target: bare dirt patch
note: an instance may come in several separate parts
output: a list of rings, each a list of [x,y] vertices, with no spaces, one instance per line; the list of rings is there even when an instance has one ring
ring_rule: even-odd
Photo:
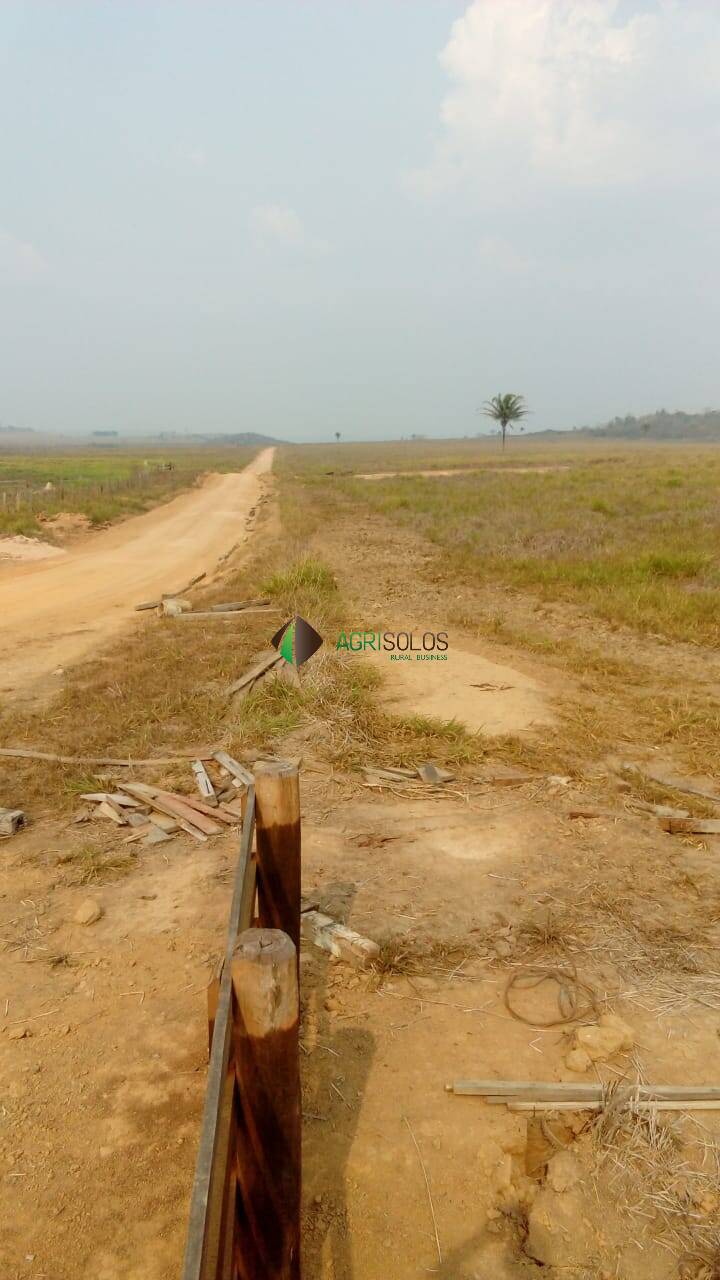
[[[445,469],[390,471],[366,473],[357,473],[357,479],[374,481],[402,477],[419,477],[423,478],[446,477],[458,475],[492,473],[499,470],[504,474],[543,474],[569,470],[569,465],[560,464],[556,465],[520,466],[497,466]]]
[[[382,693],[383,705],[393,712],[419,715],[459,722],[470,730],[493,736],[522,732],[554,723],[550,688],[540,680],[516,668],[490,660],[469,637],[452,628],[446,661],[418,658],[413,652],[408,660],[391,661],[388,653],[368,651],[366,655],[384,678]]]
[[[3,695],[42,691],[53,671],[79,659],[126,627],[136,604],[168,590],[178,589],[195,573],[215,570],[217,558],[246,536],[246,522],[262,492],[263,478],[271,466],[272,450],[265,450],[241,473],[210,477],[201,487],[147,513],[97,535],[89,546],[76,549],[50,564],[14,566],[0,569],[0,659]]]
[[[28,537],[24,535],[15,535],[7,537],[0,538],[0,561],[5,560],[21,563],[28,563],[41,560],[56,559],[66,554],[62,548],[35,538]]]

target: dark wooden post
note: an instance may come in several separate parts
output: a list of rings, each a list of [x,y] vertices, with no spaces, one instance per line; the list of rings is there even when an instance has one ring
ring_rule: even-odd
[[[236,1147],[237,1198],[236,1205],[235,1258],[237,1280],[300,1280],[301,1114],[298,1038],[299,1006],[296,949],[288,935],[276,929],[249,929],[240,934],[233,954],[232,973],[234,1000],[233,1027],[238,1116]]]
[[[261,927],[282,930],[291,937],[299,956],[300,938],[301,840],[299,783],[298,765],[285,762],[258,763],[255,770],[256,838],[258,873],[258,916]]]

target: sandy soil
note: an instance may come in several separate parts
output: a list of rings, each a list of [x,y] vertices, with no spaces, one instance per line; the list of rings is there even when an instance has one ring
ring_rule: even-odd
[[[573,1026],[534,1027],[512,1015],[504,999],[508,978],[527,964],[575,966],[603,1008],[620,1013],[633,1029],[636,1046],[580,1078],[613,1082],[624,1074],[670,1083],[716,1083],[720,1003],[720,867],[716,842],[669,836],[599,769],[570,781],[543,776],[509,789],[466,775],[438,792],[401,784],[375,790],[312,759],[311,743],[288,742],[288,753],[302,749],[303,887],[326,910],[368,936],[393,943],[398,971],[379,982],[302,945],[305,1280],[411,1280],[430,1273],[444,1280],[687,1280],[716,1275],[698,1244],[685,1270],[684,1247],[641,1197],[652,1182],[653,1150],[640,1145],[640,1185],[624,1181],[622,1144],[604,1149],[584,1124],[553,1123],[541,1166],[528,1173],[533,1136],[526,1117],[444,1092],[446,1082],[464,1077],[577,1081],[565,1062]],[[89,887],[74,885],[68,856],[92,839],[112,851],[115,831],[45,820],[2,845],[0,872],[0,1186],[0,1254],[8,1280],[178,1280],[207,1064],[205,988],[224,938],[237,837],[229,833],[199,848],[184,837],[140,854],[137,868],[123,879]],[[308,549],[327,558],[359,619],[374,608],[386,626],[449,616],[458,597],[430,548],[376,520],[359,546],[354,525],[322,530]],[[480,662],[488,683],[530,684],[552,712],[560,695],[582,710],[584,689],[544,663],[451,626],[451,642]],[[708,1112],[680,1129],[668,1203],[684,1205],[699,1231],[720,1233],[718,1195],[693,1183],[692,1163],[719,1134],[720,1116]],[[643,654],[665,682],[676,669],[692,670],[689,653],[643,640]],[[558,1016],[553,985],[526,990],[517,1007],[534,1024]],[[79,903],[90,895],[101,903],[105,915],[88,929],[72,923]],[[600,634],[593,622],[561,610],[554,625]],[[482,616],[482,596],[463,592],[463,617]],[[569,1144],[570,1171],[553,1169],[558,1141]],[[572,809],[599,803],[601,817],[572,819]],[[450,711],[454,678],[444,682]],[[607,636],[608,650],[626,638]]]
[[[265,449],[240,473],[211,476],[202,486],[162,506],[101,533],[49,564],[0,566],[0,695],[42,692],[53,672],[84,656],[124,628],[133,613],[134,605],[170,590],[179,589],[197,573],[213,570],[218,557],[243,537],[246,519],[262,493],[263,479],[271,469],[273,449]]]
[[[428,478],[484,473],[541,474],[570,469],[567,465],[541,465],[534,467],[517,466],[468,468],[440,469],[405,471],[392,471],[372,473],[359,473],[356,478],[366,480],[380,480],[399,477],[410,477],[414,476]]]
[[[20,563],[25,563],[58,558],[65,554],[64,549],[38,539],[19,535],[0,538],[0,561],[9,560]]]
[[[412,713],[445,720],[457,720],[471,730],[480,731],[489,736],[520,732],[554,723],[554,716],[550,703],[552,690],[533,676],[514,667],[492,661],[467,636],[459,645],[453,636],[444,661],[424,659],[412,653],[409,660],[391,660],[388,653],[369,651],[366,656],[385,678],[384,702],[389,709],[400,714]],[[435,632],[443,629],[441,622],[424,619],[415,629],[419,644],[423,630]],[[408,622],[404,616],[401,626],[407,630]]]

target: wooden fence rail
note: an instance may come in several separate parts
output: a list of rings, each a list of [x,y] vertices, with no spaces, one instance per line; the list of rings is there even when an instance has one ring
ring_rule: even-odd
[[[204,1110],[192,1193],[182,1280],[300,1280],[300,1096],[298,1058],[298,999],[296,942],[300,933],[300,816],[297,766],[276,762],[258,768],[255,785],[248,787],[223,963],[208,991],[210,1054]]]

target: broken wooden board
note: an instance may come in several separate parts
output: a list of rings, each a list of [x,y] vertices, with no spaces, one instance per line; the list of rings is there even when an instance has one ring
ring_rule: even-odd
[[[186,592],[206,578],[207,573],[203,572],[193,578],[183,587],[179,591],[165,593],[158,599],[140,604],[134,607],[136,611],[150,610],[160,608],[164,600],[168,598],[181,597]]]
[[[635,773],[670,790],[698,796],[720,805],[720,796],[712,778],[689,778],[674,774],[671,770],[658,766],[642,764],[611,758],[608,762],[608,767],[624,775]]]
[[[0,836],[8,837],[16,834],[18,830],[26,824],[26,819],[24,811],[17,809],[11,809],[0,807]]]
[[[167,815],[157,812],[151,812],[148,818],[149,822],[163,831],[168,834],[173,834],[179,830],[179,824],[177,820]]]
[[[108,818],[118,825],[124,826],[128,825],[128,821],[120,806],[108,800],[104,800],[96,807],[95,814],[96,816]]]
[[[198,760],[193,760],[191,766],[200,796],[205,799],[212,805],[217,805],[218,801],[212,781],[202,761]]]
[[[163,831],[158,827],[153,824],[151,824],[149,829],[144,836],[142,841],[143,845],[148,846],[164,843],[172,839],[172,835]]]
[[[658,821],[661,828],[668,833],[677,834],[712,835],[720,835],[720,819],[704,819],[688,817],[681,818],[673,817],[660,817]]]
[[[634,807],[655,815],[659,817],[676,818],[687,818],[691,815],[688,810],[676,808],[668,805],[650,803],[640,800],[632,800]]]
[[[141,766],[153,767],[184,763],[192,759],[211,760],[213,756],[213,748],[191,750],[179,755],[141,759],[121,759],[109,757],[77,756],[68,756],[27,748],[14,748],[0,747],[0,757],[30,759],[66,764],[89,764],[112,767],[131,768]]]
[[[140,801],[121,792],[95,792],[93,793],[81,793],[80,799],[85,801],[94,802],[99,804],[105,801],[111,801],[122,807],[133,808],[141,807]]]
[[[599,818],[616,820],[621,817],[626,816],[621,813],[603,809],[588,807],[579,807],[568,810],[566,816],[570,819],[595,819]]]
[[[461,1080],[445,1085],[446,1091],[459,1096],[481,1096],[497,1104],[503,1101],[542,1101],[548,1103],[583,1099],[589,1101],[601,1101],[606,1094],[607,1085],[579,1082],[553,1082],[494,1080]],[[616,1093],[646,1101],[655,1100],[720,1100],[720,1085],[660,1085],[636,1083],[617,1084]]]
[[[238,619],[239,615],[238,611],[227,612],[210,610],[193,610],[189,611],[179,611],[170,615],[179,620],[190,621],[200,619],[231,622]],[[266,607],[258,607],[254,608],[248,608],[242,611],[242,617],[252,614],[264,613],[262,614],[281,613],[281,609]]]
[[[155,794],[150,798],[153,808],[177,820],[181,828],[200,842],[206,842],[208,834],[217,834],[222,829],[214,823],[209,824],[213,829],[209,832],[205,831],[204,826],[208,821],[204,816],[193,809],[189,806],[185,806],[175,801],[169,801]],[[141,784],[135,784],[127,783],[126,785],[131,794],[138,794],[144,797],[147,793],[143,791],[135,792],[135,787],[139,788]]]
[[[358,968],[371,963],[379,956],[380,950],[378,944],[360,935],[321,912],[312,909],[301,912],[301,928],[303,936],[309,939],[322,949]]]
[[[282,655],[273,650],[271,653],[267,654],[230,686],[227,691],[228,695],[232,695],[241,691],[247,686],[252,684],[262,675],[275,665],[284,661]]]
[[[216,751],[213,758],[226,769],[232,775],[247,787],[254,785],[254,777],[252,773],[232,757],[226,751]]]
[[[452,772],[434,765],[432,762],[427,762],[417,767],[417,774],[422,781],[429,785],[442,785],[450,781],[454,780],[455,776]]]
[[[264,609],[272,604],[269,599],[256,598],[244,601],[212,604],[207,607],[212,612],[236,612],[245,611],[253,608]]]

